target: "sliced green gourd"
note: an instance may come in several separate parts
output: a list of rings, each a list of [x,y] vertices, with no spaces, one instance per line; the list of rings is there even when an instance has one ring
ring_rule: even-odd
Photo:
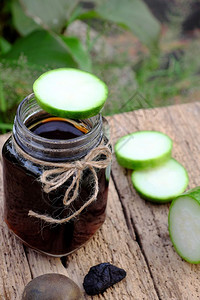
[[[182,195],[173,200],[170,207],[168,220],[169,226],[169,232],[171,240],[175,249],[180,256],[185,260],[191,263],[195,264],[200,263],[200,187],[196,187],[196,188],[188,191]]]
[[[156,167],[143,170],[137,170],[132,173],[132,181],[133,185],[139,194],[144,197],[144,198],[154,202],[163,203],[171,201],[174,198],[184,192],[188,184],[188,176],[187,172],[184,167],[175,160],[171,159],[161,165]]]
[[[118,140],[115,146],[115,152],[118,163],[124,167],[131,169],[142,169],[156,166],[161,164],[171,158],[172,144],[172,140],[166,135],[160,132],[156,131],[139,131],[130,134],[123,137]]]
[[[98,114],[107,99],[108,91],[106,84],[97,77],[89,73],[80,70],[74,69],[61,68],[47,72],[42,75],[34,82],[33,86],[33,90],[37,101],[42,108],[46,111],[54,115],[67,118],[82,119],[88,118]]]

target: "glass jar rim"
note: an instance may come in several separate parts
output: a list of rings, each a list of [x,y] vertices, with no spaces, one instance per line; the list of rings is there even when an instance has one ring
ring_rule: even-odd
[[[79,141],[84,140],[86,136],[88,137],[93,134],[93,133],[98,125],[98,122],[102,122],[102,118],[101,114],[98,114],[91,118],[98,117],[97,122],[93,128],[90,131],[83,135],[67,140],[56,139],[56,140],[46,138],[39,136],[40,141],[56,144],[59,144],[64,142],[67,143],[72,143],[75,141]],[[35,133],[28,129],[28,128],[22,120],[21,117],[21,111],[24,105],[30,100],[34,98],[34,93],[31,93],[31,94],[24,98],[19,105],[17,109],[16,116],[18,119],[19,125],[25,132],[31,136],[31,137],[36,138],[38,137]]]
[[[85,156],[89,151],[98,145],[101,141],[103,136],[103,132],[102,123],[103,123],[101,113],[95,116],[84,120],[86,123],[86,120],[91,129],[88,133],[75,138],[63,140],[59,139],[50,139],[42,137],[34,133],[26,126],[26,122],[38,114],[49,114],[41,108],[34,97],[34,93],[29,95],[19,104],[16,115],[13,128],[13,135],[14,139],[21,148],[26,152],[36,158],[43,160],[50,160],[61,161],[78,159]]]

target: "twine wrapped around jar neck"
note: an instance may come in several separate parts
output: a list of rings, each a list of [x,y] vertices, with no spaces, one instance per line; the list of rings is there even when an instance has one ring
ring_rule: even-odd
[[[67,217],[62,219],[56,219],[44,214],[40,214],[31,210],[30,209],[28,215],[42,220],[48,223],[55,224],[60,224],[68,222],[72,219],[76,217],[88,206],[94,201],[96,200],[99,190],[98,179],[97,174],[95,169],[103,169],[107,167],[111,162],[112,158],[112,154],[109,143],[105,144],[104,138],[100,145],[93,149],[81,160],[69,163],[59,163],[42,161],[33,157],[29,155],[19,147],[13,137],[13,145],[19,155],[25,159],[48,168],[44,169],[40,177],[40,181],[43,187],[44,193],[49,193],[56,190],[61,186],[69,180],[67,179],[73,178],[71,183],[66,189],[65,194],[63,198],[63,203],[64,207],[68,206],[76,200],[79,194],[79,189],[81,178],[85,169],[88,168],[91,172],[93,176],[94,180],[94,189],[93,193],[89,199],[76,211]],[[102,159],[98,160],[99,156]]]

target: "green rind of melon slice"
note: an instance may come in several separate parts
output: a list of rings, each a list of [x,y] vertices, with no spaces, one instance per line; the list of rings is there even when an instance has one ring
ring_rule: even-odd
[[[75,69],[71,69],[59,68],[61,69],[52,70],[47,72],[43,74],[34,82],[33,87],[34,94],[37,101],[41,108],[50,113],[57,116],[62,117],[74,119],[84,119],[92,117],[98,114],[103,107],[108,95],[108,89],[105,83],[98,78],[94,75],[87,72]],[[62,88],[63,95],[69,93],[69,97],[62,100],[59,95]],[[68,78],[65,80],[63,76],[63,83],[59,85],[62,80],[61,71],[64,76],[67,74]],[[51,81],[48,88],[47,79],[51,77]],[[81,89],[85,89],[85,87],[87,92],[83,93]],[[72,80],[69,76],[71,72],[72,78],[77,78]],[[68,90],[72,87],[70,86],[74,86],[73,90]],[[70,99],[70,93],[73,95],[72,99]],[[95,94],[95,90],[101,91]],[[55,78],[55,84],[54,86],[53,78]],[[61,79],[59,80],[58,75]],[[77,81],[77,87],[76,84],[76,79]],[[92,92],[93,98],[91,95]]]
[[[200,242],[195,249],[192,243],[198,243],[200,240],[200,186],[192,189],[175,198],[172,202],[170,206],[168,217],[168,225],[169,235],[174,248],[180,257],[186,261],[192,264],[200,264]],[[174,224],[175,224],[174,220],[181,223],[177,229],[177,223],[174,230]],[[174,236],[176,235],[175,231],[179,230],[178,235],[178,239]],[[191,226],[194,226],[192,231],[190,230]],[[194,249],[197,254],[194,256]],[[195,231],[198,231],[196,236]],[[183,242],[180,240],[183,239]]]
[[[141,197],[149,201],[157,203],[165,203],[170,202],[176,197],[183,193],[187,187],[189,181],[188,174],[184,167],[174,159],[170,159],[170,160],[166,162],[161,165],[156,167],[143,170],[133,171],[131,178],[133,185],[135,189]],[[171,164],[172,168],[178,168],[177,176],[173,175],[173,177],[176,177],[176,181],[181,180],[178,187],[169,192],[166,188],[165,182],[159,182],[161,180],[161,176],[165,177],[165,176],[169,178],[169,181],[172,180],[172,184],[176,184],[176,183],[166,168],[166,175],[164,174],[160,176],[159,170],[164,169],[166,165],[168,169],[169,164]],[[151,171],[155,173],[154,178],[158,175],[158,183],[154,181],[151,186],[151,177],[148,178],[145,174]],[[164,187],[164,192],[159,192],[159,188],[161,191]],[[150,193],[149,189],[153,190]],[[146,187],[148,183],[148,190]],[[140,176],[138,180],[138,175]],[[180,176],[180,178],[177,177]]]
[[[171,158],[171,155],[173,144],[172,140],[166,135],[158,131],[138,131],[125,136],[124,136],[118,140],[114,147],[115,151],[116,158],[119,164],[124,167],[130,169],[138,170],[143,169],[152,168],[162,164]],[[157,134],[158,136],[162,136],[168,144],[165,151],[155,157],[148,157],[148,145],[146,145],[146,147],[145,151],[147,151],[147,158],[145,159],[135,159],[129,155],[129,157],[124,155],[119,147],[126,147],[126,140],[130,138],[130,139],[135,137],[137,135],[142,135],[143,133],[151,135],[152,134]],[[123,140],[124,142],[124,146],[123,145]]]

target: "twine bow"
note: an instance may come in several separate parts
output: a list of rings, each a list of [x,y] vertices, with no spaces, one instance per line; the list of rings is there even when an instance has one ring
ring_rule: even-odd
[[[57,163],[55,168],[46,170],[41,174],[40,180],[43,185],[44,192],[49,193],[57,189],[65,183],[72,177],[73,177],[72,181],[69,187],[67,187],[63,200],[63,205],[66,207],[70,205],[78,196],[79,192],[80,181],[83,174],[83,171],[87,168],[89,168],[93,176],[94,180],[94,191],[91,197],[76,211],[68,217],[63,219],[55,219],[49,216],[36,213],[31,210],[29,211],[28,215],[34,217],[38,218],[50,223],[55,223],[59,224],[68,222],[73,218],[80,214],[82,210],[83,210],[94,201],[97,197],[99,189],[98,182],[98,178],[96,173],[95,168],[100,169],[106,168],[111,162],[112,154],[110,148],[106,145],[101,145],[96,148],[92,149],[85,157],[83,160],[78,161],[70,163]],[[99,160],[97,160],[98,157],[103,157]]]

